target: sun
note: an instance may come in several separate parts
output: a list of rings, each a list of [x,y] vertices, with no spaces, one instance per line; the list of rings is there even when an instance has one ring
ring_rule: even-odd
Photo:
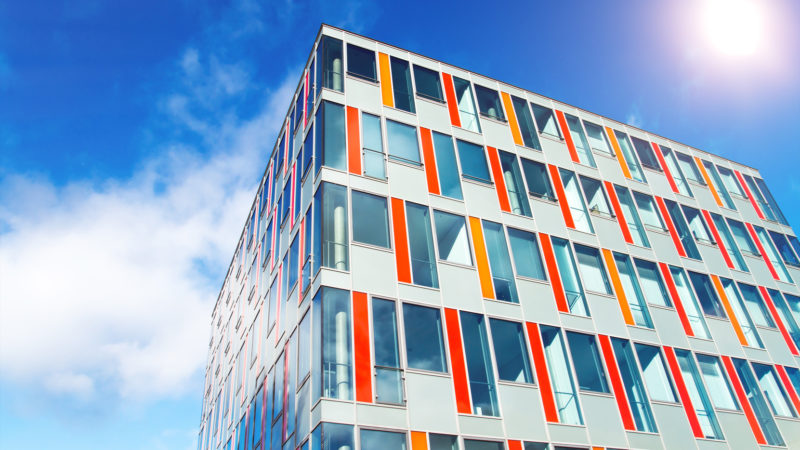
[[[706,34],[711,46],[721,54],[732,57],[742,57],[752,55],[760,49],[763,38],[764,27],[763,18],[763,12],[756,3],[750,0],[709,0],[705,10],[704,25]]]

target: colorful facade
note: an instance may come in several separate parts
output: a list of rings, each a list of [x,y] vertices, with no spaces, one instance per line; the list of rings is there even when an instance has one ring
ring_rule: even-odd
[[[198,445],[202,450],[377,450],[518,450],[577,448],[660,448],[703,449],[777,447],[800,448],[800,244],[757,170],[546,97],[333,27],[323,26],[316,40],[263,177],[214,310]]]

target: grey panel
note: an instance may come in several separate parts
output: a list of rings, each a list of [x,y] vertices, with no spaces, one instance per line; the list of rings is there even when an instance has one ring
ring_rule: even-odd
[[[532,441],[548,441],[543,410],[539,389],[535,387],[526,387],[503,384],[498,384],[498,391],[503,410],[504,423],[507,437]]]
[[[397,286],[396,261],[394,253],[389,250],[381,250],[352,243],[350,264],[352,276],[352,290],[378,295],[393,297],[397,296]]]
[[[732,449],[751,449],[759,447],[748,421],[744,414],[740,412],[717,411],[718,419],[725,439]]]
[[[442,263],[438,264],[439,278],[439,283],[441,291],[442,304],[447,307],[461,309],[467,309],[473,311],[482,311],[482,300],[480,283],[476,269],[472,268],[462,267],[451,264]]]
[[[628,444],[620,415],[612,413],[617,409],[616,401],[613,396],[605,396],[582,393],[579,395],[584,415],[584,419],[592,445],[608,447],[617,447],[622,448],[627,447]]]
[[[452,379],[448,377],[422,374],[411,372],[406,372],[406,388],[409,425],[411,429],[424,430],[431,432],[454,434],[458,433],[456,421],[456,408]]]
[[[669,449],[691,449],[696,448],[696,441],[684,409],[682,405],[678,404],[673,405],[660,403],[651,403],[652,408],[656,423],[663,440],[664,446]]]

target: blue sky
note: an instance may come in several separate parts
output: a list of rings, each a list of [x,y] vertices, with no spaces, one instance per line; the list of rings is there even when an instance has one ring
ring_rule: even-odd
[[[325,22],[496,78],[760,169],[791,224],[800,225],[800,177],[797,173],[800,151],[800,4],[790,1],[762,0],[764,31],[760,52],[752,56],[728,56],[709,44],[702,1],[520,2],[489,9],[486,2],[297,2],[121,1],[0,2],[0,421],[0,448],[58,447],[64,449],[187,449],[195,446],[211,310],[266,159],[320,23]]]

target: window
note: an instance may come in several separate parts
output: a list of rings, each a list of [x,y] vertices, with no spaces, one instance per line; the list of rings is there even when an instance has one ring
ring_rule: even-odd
[[[503,172],[503,176],[508,194],[512,213],[531,217],[531,212],[525,187],[517,158],[515,154],[500,150],[499,157]]]
[[[370,50],[347,43],[347,71],[348,75],[353,75],[373,82],[377,82],[377,75],[375,57],[374,51]]]
[[[495,359],[497,364],[498,376],[500,380],[532,384],[533,380],[523,328],[520,323],[491,318],[490,323]]]
[[[504,450],[504,444],[501,442],[488,441],[478,440],[464,439],[465,450]]]
[[[315,450],[346,450],[355,448],[353,432],[353,425],[323,422],[313,430],[311,437],[311,448]]]
[[[613,256],[620,280],[624,293],[629,305],[635,324],[643,327],[654,328],[645,301],[642,290],[637,279],[630,256],[622,253],[614,252]]]
[[[539,162],[521,158],[522,166],[527,183],[529,193],[537,197],[553,201],[555,200],[555,196],[545,165]]]
[[[440,434],[430,433],[428,434],[429,444],[429,450],[459,450],[458,440],[458,436]]]
[[[566,351],[561,333],[559,328],[541,325],[540,327],[544,350],[547,363],[547,367],[553,387],[560,423],[576,425],[583,425],[579,404],[579,399],[576,392]]]
[[[586,334],[567,331],[566,335],[580,390],[608,393],[609,389],[606,377],[597,347],[595,336]]]
[[[575,147],[580,163],[593,167],[597,167],[594,159],[587,139],[580,121],[577,117],[569,114],[564,114],[566,119],[567,125]]]
[[[763,348],[763,344],[757,332],[751,317],[747,310],[743,299],[736,288],[732,280],[725,278],[720,278],[723,290],[728,299],[735,316],[746,339],[747,345],[757,348]]]
[[[750,255],[759,255],[758,251],[743,223],[727,217],[726,220],[736,243],[740,251]]]
[[[606,195],[599,180],[580,175],[579,177],[588,206],[589,210],[593,213],[599,214],[608,217],[613,217]]]
[[[608,155],[613,155],[613,151],[607,137],[604,129],[600,125],[584,120],[583,124],[586,131],[590,147],[594,150],[602,152]]]
[[[350,292],[328,287],[322,287],[313,300],[314,315],[318,315],[314,322],[321,319],[321,347],[322,366],[316,370],[321,371],[321,393],[323,397],[345,400],[352,400],[352,373],[351,330]]]
[[[575,229],[585,232],[590,233],[594,232],[592,224],[588,214],[584,200],[579,190],[577,178],[574,172],[564,169],[559,169],[559,171],[562,181],[567,202],[570,208],[574,222]]]
[[[586,289],[592,291],[610,295],[612,292],[598,249],[578,244],[574,244],[575,253],[580,270],[583,282]]]
[[[508,249],[502,225],[497,223],[484,220],[483,225],[487,252],[491,270],[493,283],[496,299],[518,303],[518,298],[511,261],[508,253]]]
[[[588,307],[583,293],[583,289],[580,281],[570,247],[569,242],[563,239],[552,237],[551,239],[559,272],[562,282],[570,311],[574,314],[588,316],[589,314]]]
[[[491,184],[491,180],[484,150],[482,146],[461,140],[457,140],[458,153],[461,165],[462,175],[466,178],[482,182]]]
[[[403,60],[392,56],[390,60],[392,78],[392,82],[394,94],[394,107],[408,112],[415,113],[415,105],[412,86],[411,71],[408,61]]]
[[[647,182],[638,160],[636,158],[633,151],[627,134],[620,131],[614,130],[617,139],[619,144],[622,155],[627,165],[631,175],[634,180],[644,183]]]
[[[502,107],[499,94],[496,90],[491,89],[475,84],[475,91],[480,112],[484,116],[492,118],[496,120],[505,121],[505,118]]]
[[[321,266],[341,270],[349,270],[348,255],[349,250],[347,204],[347,187],[323,182],[315,195],[315,215],[314,219],[315,229],[315,255],[321,255],[320,262],[315,264],[315,270]]]
[[[400,361],[397,333],[397,323],[395,301],[373,298],[372,303],[373,338],[375,365],[375,401],[379,403],[404,404],[403,388],[403,376]]]
[[[699,365],[700,373],[705,383],[712,401],[716,408],[732,410],[739,410],[738,405],[730,386],[723,372],[719,358],[715,356],[696,354],[697,361]]]
[[[471,88],[469,81],[453,76],[453,80],[454,88],[457,100],[457,104],[462,128],[471,131],[479,133],[481,132],[480,126],[476,111]]]
[[[790,309],[787,305],[782,294],[778,291],[773,289],[766,289],[773,302],[778,314],[778,316],[788,329],[789,334],[797,346],[800,346],[800,329]]]
[[[773,412],[776,416],[793,417],[797,417],[794,410],[791,406],[787,395],[777,378],[774,369],[768,365],[753,362],[752,365],[757,381],[769,404]]]
[[[614,186],[623,216],[630,232],[634,244],[649,248],[650,244],[642,222],[634,205],[634,201],[628,188],[615,184]]]
[[[434,210],[434,221],[436,229],[437,245],[440,260],[442,260],[472,266],[472,261],[469,240],[464,217],[436,210]]]
[[[409,368],[441,372],[447,372],[440,310],[432,308],[403,303],[403,317],[404,325],[407,363]]]
[[[297,376],[298,384],[302,384],[306,377],[310,373],[311,337],[311,323],[310,314],[306,314],[299,323],[298,330],[298,355],[300,356],[298,360],[298,374]]]
[[[687,256],[690,258],[701,260],[702,258],[696,245],[689,227],[686,222],[679,206],[676,202],[668,199],[663,199],[674,226]]]
[[[705,314],[722,318],[726,318],[724,311],[712,285],[708,275],[695,272],[689,271],[689,277],[696,293]]]
[[[682,204],[681,207],[687,220],[689,227],[696,241],[711,244],[715,243],[714,242],[708,229],[701,216],[700,212],[696,209]]]
[[[524,146],[538,150],[541,150],[541,147],[533,120],[533,117],[526,101],[516,96],[511,96],[511,99],[520,129],[524,145]]]
[[[536,235],[532,233],[508,227],[507,230],[517,275],[542,280],[546,280],[545,274],[540,254]]]
[[[461,200],[463,198],[460,181],[459,171],[452,139],[451,137],[434,131],[432,132],[436,164],[436,168],[438,173],[441,195]]]
[[[706,185],[692,157],[688,155],[679,152],[675,152],[676,158],[681,169],[686,178],[699,184]]]
[[[800,258],[800,239],[799,241],[797,237],[791,235],[787,235],[787,239],[788,239],[791,245],[794,250],[796,255]]]
[[[717,165],[718,172],[722,180],[723,184],[729,193],[744,197],[745,195],[734,174],[731,170],[725,167]]]
[[[662,171],[660,165],[650,144],[646,141],[631,135],[634,148],[643,166],[658,171]]]
[[[364,175],[380,179],[386,179],[386,171],[380,117],[365,113],[362,113],[363,164],[364,168]]]
[[[622,379],[625,391],[630,408],[633,414],[634,422],[637,430],[642,431],[656,433],[657,431],[656,425],[645,391],[641,376],[635,361],[631,347],[630,341],[617,338],[611,338],[612,345]]]
[[[753,177],[746,174],[742,174],[744,179],[749,188],[751,195],[755,199],[767,220],[776,221],[776,217],[770,206],[758,188]]]
[[[717,230],[723,245],[731,260],[737,269],[745,272],[749,271],[747,267],[740,251],[725,221],[721,215],[714,213],[709,213]]]
[[[435,254],[434,253],[429,210],[427,206],[406,202],[406,211],[410,254],[412,270],[412,279],[414,284],[431,287],[438,288],[438,279]]]
[[[724,202],[727,208],[737,210],[727,190],[723,185],[723,182],[718,173],[715,165],[708,161],[703,160],[702,163],[710,176],[713,180],[713,188]]]
[[[710,336],[706,324],[699,307],[695,296],[692,290],[689,286],[689,281],[683,269],[675,266],[670,266],[670,272],[683,307],[685,311],[695,337],[710,339]]]
[[[763,300],[756,287],[742,283],[737,283],[738,286],[741,293],[747,310],[756,325],[775,328],[775,325],[767,308]]]
[[[386,248],[390,248],[388,209],[386,198],[364,192],[352,191],[352,216],[359,219],[353,221],[353,242],[359,242]]]
[[[705,389],[694,361],[690,352],[685,350],[675,349],[675,352],[678,362],[688,393],[705,437],[713,439],[723,439],[723,435],[707,393]]]
[[[424,98],[444,103],[442,92],[440,77],[438,72],[418,65],[413,65],[416,88],[416,94]]]
[[[684,195],[692,197],[692,193],[689,187],[688,182],[681,169],[674,152],[668,147],[661,145],[660,149],[664,157],[664,160],[679,192]]]
[[[387,143],[389,158],[403,162],[421,165],[416,127],[386,119],[387,139]]]
[[[636,343],[635,348],[638,357],[644,380],[646,386],[651,400],[675,403],[677,402],[673,386],[667,373],[665,364],[659,347]]]
[[[771,230],[767,230],[772,240],[785,263],[795,266],[800,265],[800,261],[799,261],[787,239],[783,234],[777,233]]]
[[[315,171],[318,171],[321,165],[341,170],[346,170],[345,121],[344,106],[326,101],[318,108],[316,122],[317,131],[321,133],[317,140],[317,151],[321,153],[316,156],[316,166]]]
[[[406,450],[406,432],[394,432],[374,430],[365,429],[361,429],[360,434],[360,448],[363,450]],[[340,448],[336,450],[342,450]]]
[[[756,417],[769,445],[784,446],[785,443],[771,414],[764,395],[761,390],[746,360],[735,358],[731,358],[737,374]]]
[[[561,139],[561,134],[556,121],[555,116],[552,109],[533,103],[529,103],[533,111],[534,117],[540,133],[549,135],[556,138]]]
[[[766,231],[764,228],[758,226],[754,226],[755,233],[762,246],[767,257],[775,269],[780,280],[789,283],[794,283],[788,271],[782,261],[779,257],[777,251],[770,240]]]
[[[286,294],[295,285],[298,279],[299,263],[299,233],[297,233],[291,243],[288,254],[288,267],[284,269],[287,274]]]
[[[757,178],[754,177],[755,181],[759,188],[761,193],[775,216],[777,221],[785,225],[789,225],[785,218],[776,201],[772,195],[763,179]]]
[[[261,388],[259,388],[253,398],[250,410],[251,410],[250,419],[250,443],[252,447],[256,447],[260,444],[262,436],[262,420],[261,420],[263,405],[263,394]]]
[[[341,92],[344,90],[343,79],[343,45],[341,40],[323,35],[318,46],[316,60],[318,62],[317,69],[317,81],[322,87]],[[321,94],[321,89],[317,89],[317,95]]]
[[[483,315],[460,311],[462,337],[470,388],[473,411],[475,415],[499,416],[499,411],[497,405],[497,397],[491,358],[486,332],[485,319]]]
[[[652,227],[659,230],[667,230],[656,207],[652,196],[635,191],[633,191],[633,195],[641,220],[645,226]]]

